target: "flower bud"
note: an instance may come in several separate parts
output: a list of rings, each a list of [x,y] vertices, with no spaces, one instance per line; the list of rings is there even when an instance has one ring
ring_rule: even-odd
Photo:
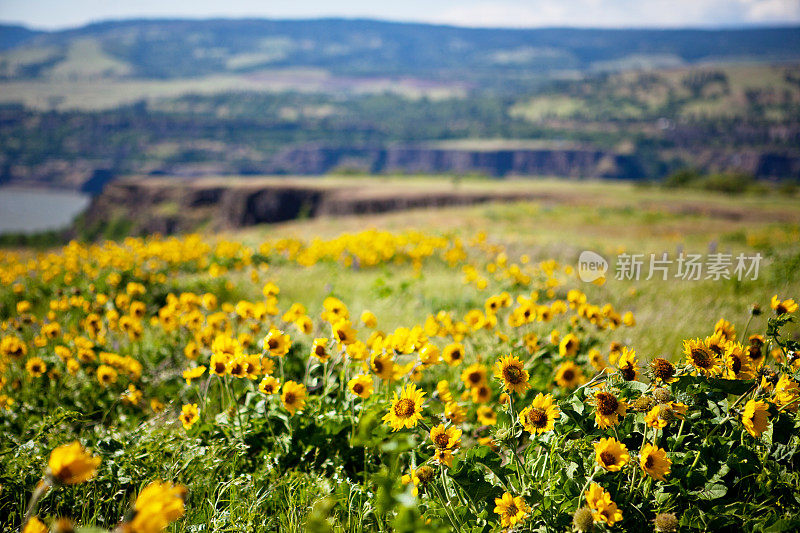
[[[653,391],[653,398],[660,403],[666,403],[672,401],[672,396],[669,390],[665,388],[659,388]]]
[[[649,410],[652,406],[654,402],[652,397],[642,395],[634,401],[632,405],[633,409],[639,412],[645,412]]]
[[[594,521],[592,511],[587,507],[581,507],[573,514],[573,526],[575,531],[582,532],[588,532],[593,530]]]
[[[655,530],[660,533],[669,533],[677,531],[679,523],[675,513],[659,513],[654,520]]]

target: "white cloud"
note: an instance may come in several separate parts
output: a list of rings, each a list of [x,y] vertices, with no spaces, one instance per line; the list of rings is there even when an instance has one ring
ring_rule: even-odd
[[[783,0],[744,0],[748,4],[747,17],[751,21],[765,21],[796,20],[800,15],[800,0],[791,1]]]
[[[754,23],[800,24],[800,0],[445,0],[404,0],[400,2],[376,2],[372,0],[269,0],[225,0],[116,0],[0,0],[0,20],[21,22],[36,27],[63,27],[112,18],[147,17],[188,17],[192,18],[229,17],[302,18],[340,16],[441,23],[469,26],[502,27],[579,26],[586,27],[661,27],[739,25]]]
[[[537,2],[535,7],[528,6],[517,3],[486,2],[471,4],[466,3],[459,6],[450,8],[433,15],[432,19],[437,22],[462,26],[478,26],[487,27],[498,26],[526,27],[552,25],[569,17],[569,7],[566,2],[551,1],[546,2]]]
[[[783,24],[800,22],[800,0],[549,0],[492,2],[487,0],[466,1],[459,5],[442,9],[432,15],[433,21],[459,25],[488,27],[496,26],[531,27],[549,26],[656,27],[734,25],[752,23],[776,23]]]

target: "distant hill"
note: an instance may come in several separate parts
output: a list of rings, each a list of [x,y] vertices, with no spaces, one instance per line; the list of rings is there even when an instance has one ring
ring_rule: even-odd
[[[428,79],[457,79],[481,83],[509,79],[523,79],[568,71],[623,70],[628,67],[655,66],[674,66],[711,61],[775,61],[800,59],[800,27],[701,30],[603,29],[482,29],[362,20],[325,19],[315,20],[247,20],[132,20],[104,22],[57,32],[34,32],[18,26],[0,26],[0,79],[21,79],[101,77],[163,79],[248,73],[272,69],[306,67],[346,76],[411,76]]]
[[[36,31],[17,25],[8,25],[0,24],[0,50],[6,50],[20,45],[40,34],[41,32]]]
[[[685,166],[709,173],[735,171],[766,179],[800,180],[800,27],[711,30],[479,29],[359,20],[134,20],[100,23],[58,32],[34,32],[18,26],[0,26],[0,183],[30,184],[98,191],[108,181],[125,174],[177,175],[367,173],[419,172],[464,175],[547,175],[658,179]]]

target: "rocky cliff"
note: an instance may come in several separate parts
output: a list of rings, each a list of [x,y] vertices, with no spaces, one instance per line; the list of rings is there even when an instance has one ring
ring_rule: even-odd
[[[634,156],[580,147],[527,149],[481,149],[435,148],[423,146],[404,146],[347,148],[310,145],[286,149],[275,156],[268,171],[296,174],[322,174],[341,169],[362,171],[371,173],[464,174],[481,174],[489,176],[526,175],[631,179],[640,179],[642,175],[640,165]]]
[[[124,223],[126,230],[133,234],[158,232],[164,234],[200,230],[222,230],[264,223],[272,223],[307,217],[378,213],[406,209],[472,204],[493,201],[509,201],[546,198],[546,194],[514,189],[496,190],[460,186],[447,181],[436,184],[384,183],[379,180],[352,180],[342,183],[310,178],[207,178],[151,177],[120,179],[109,184],[99,196],[95,197],[79,224],[80,230],[99,235],[104,227]]]
[[[272,223],[304,218],[370,214],[402,210],[476,204],[487,202],[506,202],[532,200],[547,205],[630,206],[624,195],[610,194],[598,195],[597,187],[553,187],[535,180],[498,180],[493,183],[478,181],[360,178],[290,178],[240,177],[192,178],[171,176],[166,177],[129,177],[112,182],[94,200],[74,229],[84,237],[95,238],[153,233],[167,234],[202,230],[218,231],[265,223]],[[725,220],[748,219],[788,223],[792,218],[779,210],[766,212],[754,206],[742,207],[710,202],[702,195],[692,199],[679,195],[658,203],[657,209],[683,215],[703,215]],[[636,206],[646,211],[655,207],[646,201]]]
[[[265,155],[257,160],[225,160],[194,162],[180,161],[165,163],[142,162],[124,170],[115,170],[112,161],[50,160],[31,166],[5,166],[0,155],[0,183],[73,189],[97,194],[120,173],[172,177],[197,177],[219,175],[321,175],[331,173],[480,175],[497,177],[520,176],[545,176],[639,180],[658,178],[684,160],[693,168],[709,173],[735,171],[744,172],[764,179],[791,178],[800,179],[800,156],[784,153],[753,150],[746,151],[698,150],[687,158],[679,152],[646,159],[640,154],[625,154],[578,145],[561,147],[468,149],[415,145],[400,145],[384,147],[342,147],[310,144],[283,149],[270,156]]]

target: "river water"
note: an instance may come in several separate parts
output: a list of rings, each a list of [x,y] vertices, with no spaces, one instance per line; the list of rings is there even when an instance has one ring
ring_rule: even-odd
[[[69,191],[38,189],[27,189],[12,187],[0,187],[0,234],[9,233],[32,233],[47,230],[67,228],[73,220],[79,214],[87,207],[91,199],[90,195]]]

